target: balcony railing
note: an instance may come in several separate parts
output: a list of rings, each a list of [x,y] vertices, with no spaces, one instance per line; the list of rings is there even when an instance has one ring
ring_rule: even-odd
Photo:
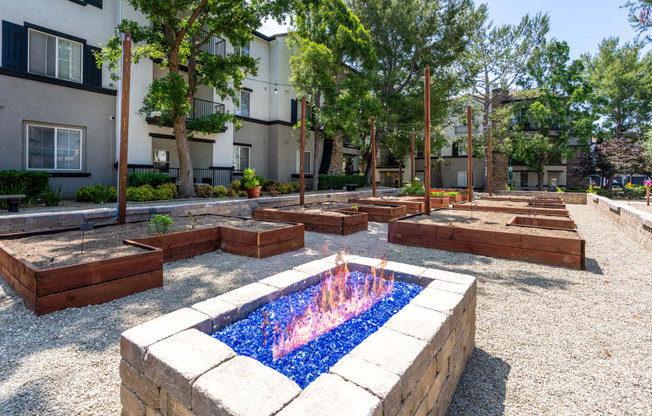
[[[234,180],[233,168],[229,167],[212,167],[214,168],[200,169],[193,169],[193,181],[195,185],[207,185],[216,186],[220,185],[227,186]],[[154,172],[167,174],[177,181],[179,177],[179,168],[163,167],[128,167],[128,173],[139,173]]]
[[[221,103],[217,103],[197,98],[193,98],[193,109],[190,113],[188,119],[191,120],[195,120],[207,116],[214,114],[225,114],[225,105]]]
[[[210,41],[200,47],[200,51],[206,52],[214,56],[219,56],[226,57],[226,42],[225,40],[214,35],[212,35]],[[206,36],[209,32],[203,31]]]

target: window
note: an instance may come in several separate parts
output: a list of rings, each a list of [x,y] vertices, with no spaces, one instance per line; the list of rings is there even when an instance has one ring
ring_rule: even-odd
[[[466,171],[458,171],[458,176],[457,187],[463,188],[467,188],[468,186],[467,177],[468,179],[468,172]],[[472,178],[473,184],[475,181],[475,172],[473,172]]]
[[[153,159],[152,157],[153,164],[157,167],[169,167],[170,159],[170,151],[166,150],[162,150],[154,149],[153,152]]]
[[[311,164],[312,159],[310,151],[305,151],[304,156],[304,173],[306,174],[310,174],[312,173]],[[296,172],[300,174],[300,161],[299,157],[300,153],[300,150],[296,150]]]
[[[242,90],[240,96],[240,105],[236,110],[236,114],[241,116],[248,117],[250,116],[250,92]]]
[[[245,146],[233,145],[233,164],[234,170],[238,171],[242,171],[250,167],[249,163],[250,159],[250,146]]]
[[[28,169],[67,170],[81,170],[81,130],[77,129],[27,125],[28,139],[27,165]]]
[[[34,30],[29,30],[29,72],[35,73],[77,82],[82,82],[82,44],[77,42],[39,32]]]
[[[250,43],[248,42],[243,46],[234,46],[234,54],[240,56],[250,56]]]

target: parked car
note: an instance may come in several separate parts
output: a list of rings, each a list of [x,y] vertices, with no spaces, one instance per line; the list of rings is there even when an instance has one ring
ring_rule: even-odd
[[[612,188],[623,188],[624,185],[623,184],[622,180],[619,178],[613,180]]]

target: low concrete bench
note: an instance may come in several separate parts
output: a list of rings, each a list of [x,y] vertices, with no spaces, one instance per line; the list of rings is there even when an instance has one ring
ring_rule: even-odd
[[[11,212],[18,212],[19,210],[19,200],[24,198],[27,196],[25,195],[0,195],[0,200],[8,200],[8,211]]]
[[[346,190],[349,191],[356,191],[357,189],[357,184],[346,184]]]

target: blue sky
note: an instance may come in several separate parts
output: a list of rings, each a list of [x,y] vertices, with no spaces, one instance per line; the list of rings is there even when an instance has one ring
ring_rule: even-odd
[[[624,41],[633,39],[637,34],[628,23],[627,10],[619,8],[627,0],[483,0],[488,4],[490,17],[497,25],[504,24],[517,24],[526,13],[533,15],[540,11],[549,14],[551,21],[551,29],[548,36],[567,41],[570,47],[571,58],[576,59],[582,54],[588,52],[594,54],[597,50],[597,46],[605,37],[618,36]],[[287,28],[270,21],[265,23],[260,31],[268,35],[286,32]]]

